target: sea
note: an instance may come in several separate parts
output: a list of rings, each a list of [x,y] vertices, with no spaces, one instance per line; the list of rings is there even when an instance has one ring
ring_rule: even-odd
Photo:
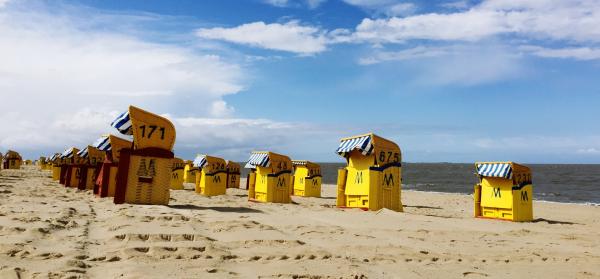
[[[600,205],[600,165],[588,164],[526,164],[532,169],[534,200],[555,202],[578,203],[596,205]],[[474,164],[446,163],[403,163],[402,167],[403,189],[420,191],[449,193],[472,194],[474,186],[478,181],[475,171]],[[324,184],[336,184],[338,169],[345,166],[341,163],[320,163]],[[241,174],[245,177],[246,171]]]

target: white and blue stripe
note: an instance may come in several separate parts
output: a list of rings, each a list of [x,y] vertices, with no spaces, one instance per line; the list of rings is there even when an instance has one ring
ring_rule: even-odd
[[[245,168],[255,169],[257,166],[264,167],[269,167],[270,163],[269,153],[252,153],[249,159],[249,160],[245,166]]]
[[[111,124],[111,126],[115,128],[121,133],[127,135],[132,135],[132,125],[128,110],[117,117]]]
[[[88,147],[83,148],[85,149],[80,150],[77,154],[79,157],[83,158],[87,158],[88,156]]]
[[[364,156],[369,155],[373,152],[374,146],[373,147],[371,136],[367,134],[367,136],[352,138],[341,141],[339,146],[336,151],[339,155],[344,156],[348,153],[355,149],[359,150]]]
[[[100,138],[92,145],[92,146],[102,151],[110,151],[111,149],[111,145],[108,136],[104,136]]]
[[[61,154],[61,158],[65,159],[70,158],[74,157],[73,156],[73,150],[74,152],[73,148],[70,148],[66,150]]]
[[[477,163],[477,172],[480,176],[489,177],[497,177],[501,178],[512,179],[513,172],[512,167],[510,163]]]
[[[207,164],[206,156],[204,155],[199,155],[194,159],[193,164],[193,166],[201,169],[202,168]]]

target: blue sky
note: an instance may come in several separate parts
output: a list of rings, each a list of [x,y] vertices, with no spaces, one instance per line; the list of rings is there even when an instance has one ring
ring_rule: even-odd
[[[32,1],[0,0],[0,83],[0,101],[4,109],[0,114],[0,150],[15,149],[30,157],[60,151],[70,146],[86,146],[103,133],[114,132],[107,124],[130,103],[170,117],[177,127],[176,155],[190,159],[199,152],[237,160],[245,160],[251,150],[268,149],[302,159],[317,161],[342,161],[334,152],[340,137],[373,131],[400,144],[406,162],[471,162],[479,160],[511,160],[529,163],[600,163],[600,85],[600,1],[419,1],[379,0],[115,1]]]

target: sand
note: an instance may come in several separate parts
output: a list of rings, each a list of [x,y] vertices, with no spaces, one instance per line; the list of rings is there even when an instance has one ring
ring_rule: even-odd
[[[600,207],[584,205],[534,202],[535,223],[520,223],[472,218],[472,197],[465,195],[403,191],[404,214],[383,210],[375,212],[335,208],[334,185],[324,185],[324,198],[293,198],[294,204],[264,204],[247,202],[245,190],[228,189],[227,195],[209,198],[195,195],[192,184],[185,185],[188,190],[172,191],[170,206],[113,205],[112,199],[94,197],[90,192],[64,188],[49,178],[49,173],[28,166],[23,170],[1,170],[0,175],[0,278],[365,278],[600,278]]]

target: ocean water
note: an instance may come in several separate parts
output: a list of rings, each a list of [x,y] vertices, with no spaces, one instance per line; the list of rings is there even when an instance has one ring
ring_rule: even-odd
[[[528,164],[533,174],[534,199],[539,200],[559,202],[600,204],[600,165],[552,164]],[[474,164],[438,163],[403,163],[402,173],[403,179],[403,189],[422,191],[472,194],[474,185],[478,180],[475,174]],[[323,178],[323,183],[336,184],[338,168],[345,166],[340,163],[321,163]]]

